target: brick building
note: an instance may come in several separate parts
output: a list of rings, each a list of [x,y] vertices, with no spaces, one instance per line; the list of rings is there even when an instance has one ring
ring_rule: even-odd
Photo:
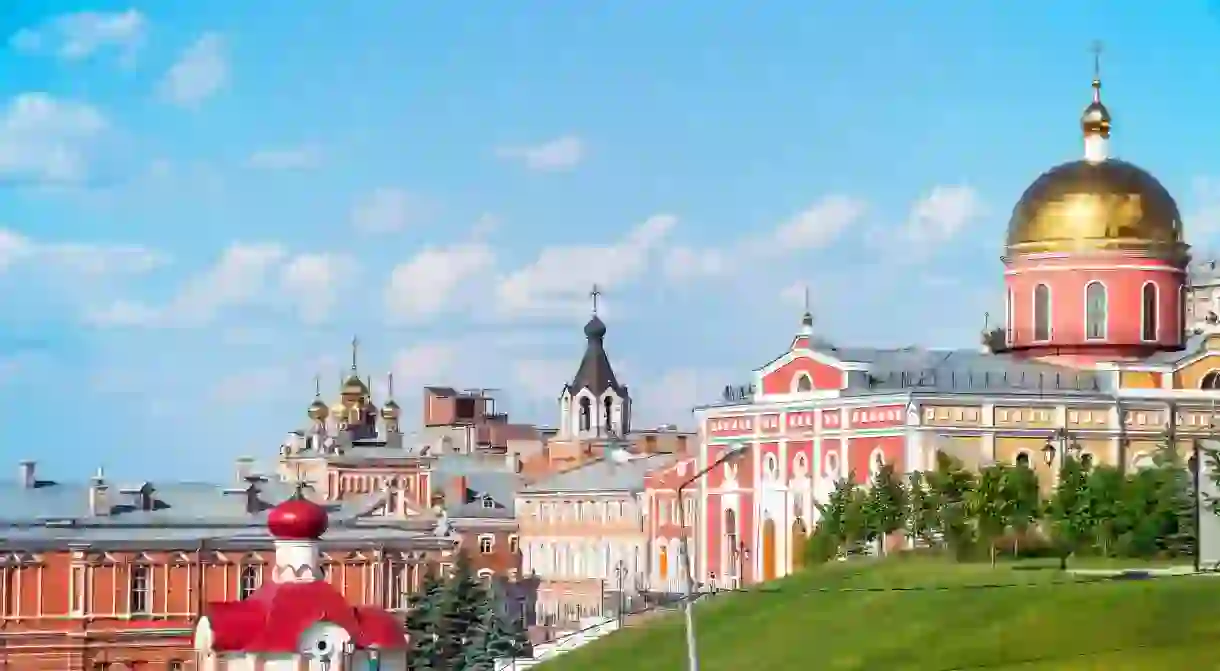
[[[67,484],[39,477],[34,462],[23,462],[17,482],[0,483],[0,498],[6,515],[0,522],[4,542],[0,557],[0,668],[66,671],[194,669],[192,629],[204,602],[243,598],[267,580],[275,556],[265,524],[266,511],[289,496],[291,487],[253,476],[231,486],[194,483],[111,483],[100,472],[87,483]],[[451,558],[455,541],[437,536],[429,530],[406,531],[367,513],[381,503],[383,492],[328,506],[332,527],[320,541],[322,569],[326,579],[352,603],[400,610],[424,574]]]

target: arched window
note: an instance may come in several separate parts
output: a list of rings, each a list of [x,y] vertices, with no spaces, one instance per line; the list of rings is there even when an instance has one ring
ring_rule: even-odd
[[[1029,453],[1025,452],[1020,452],[1017,456],[1015,461],[1017,466],[1026,468],[1030,468],[1030,457]]]
[[[668,548],[664,546],[659,546],[658,571],[658,575],[663,580],[667,580],[669,577],[669,563]]]
[[[1201,380],[1200,388],[1206,390],[1213,390],[1220,389],[1220,371],[1209,371]]]
[[[1035,287],[1033,298],[1034,303],[1033,308],[1034,333],[1033,340],[1038,341],[1045,341],[1050,340],[1050,328],[1052,312],[1050,288],[1044,284],[1040,284]]]
[[[603,428],[606,433],[612,432],[613,427],[612,418],[613,400],[610,396],[606,396],[603,400],[604,412],[604,421]]]
[[[1107,294],[1105,286],[1099,282],[1090,282],[1085,288],[1085,301],[1086,339],[1093,340],[1105,340],[1107,331]]]
[[[813,388],[812,382],[810,376],[806,374],[801,374],[797,380],[796,392],[810,392]]]
[[[239,585],[238,598],[243,600],[252,596],[259,586],[260,571],[258,566],[252,565],[248,565],[242,568],[239,580]]]
[[[581,397],[579,404],[580,408],[579,413],[579,426],[581,431],[589,431],[591,427],[591,400],[587,397]]]
[[[1150,282],[1143,284],[1142,295],[1142,341],[1156,341],[1158,334],[1158,310],[1159,298],[1157,284]]]

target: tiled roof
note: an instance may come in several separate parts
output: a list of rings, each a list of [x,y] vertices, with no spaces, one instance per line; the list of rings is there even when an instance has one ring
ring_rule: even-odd
[[[655,454],[653,455],[637,455],[625,463],[616,463],[608,459],[601,459],[544,479],[529,485],[522,493],[545,492],[630,491],[641,491],[644,487],[644,476],[651,471],[671,464],[681,457],[671,454]]]
[[[518,474],[508,469],[506,464],[496,465],[473,455],[449,454],[438,458],[436,472],[443,478],[466,477],[467,487],[474,495],[472,500],[458,503],[446,502],[446,512],[453,518],[468,517],[513,519],[515,495],[524,482]],[[493,508],[483,507],[482,496],[490,496],[495,504]]]

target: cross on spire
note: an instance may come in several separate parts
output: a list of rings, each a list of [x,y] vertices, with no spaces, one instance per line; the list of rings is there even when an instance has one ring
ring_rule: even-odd
[[[1094,98],[1094,103],[1100,103],[1100,97],[1101,79],[1100,60],[1103,49],[1103,43],[1098,40],[1093,42],[1090,49],[1093,55],[1094,65],[1094,76],[1093,80]]]
[[[321,395],[321,375],[314,375],[315,389],[315,397],[320,399]]]
[[[394,396],[394,380],[393,371],[387,373],[387,394],[388,398],[392,400]]]
[[[803,288],[803,300],[804,310],[805,314],[811,314],[811,308],[810,289],[807,283]]]
[[[592,313],[595,317],[598,312],[598,307],[599,299],[602,294],[602,292],[596,283],[593,285],[589,295],[592,302]]]
[[[354,374],[357,370],[358,354],[359,340],[357,336],[353,336],[351,343],[351,370]]]
[[[304,491],[307,489],[313,489],[313,482],[305,477],[302,473],[299,465],[295,471],[293,485],[294,483],[294,491],[293,498],[304,499]]]

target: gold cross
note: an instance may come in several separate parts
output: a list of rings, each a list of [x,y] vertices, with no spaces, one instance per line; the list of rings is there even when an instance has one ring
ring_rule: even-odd
[[[597,315],[598,309],[598,299],[603,293],[595,282],[592,287],[590,294],[589,294],[592,300],[592,311],[594,315]]]

